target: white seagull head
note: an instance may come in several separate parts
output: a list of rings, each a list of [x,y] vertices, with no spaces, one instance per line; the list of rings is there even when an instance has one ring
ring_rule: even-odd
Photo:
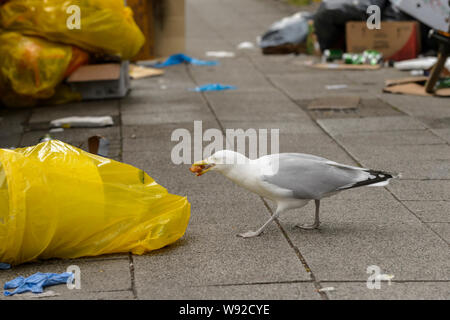
[[[191,168],[190,171],[197,174],[197,176],[200,176],[211,170],[220,171],[218,172],[224,173],[234,168],[238,165],[248,164],[249,159],[240,153],[229,150],[222,150],[217,152],[211,156],[203,160],[194,163]]]

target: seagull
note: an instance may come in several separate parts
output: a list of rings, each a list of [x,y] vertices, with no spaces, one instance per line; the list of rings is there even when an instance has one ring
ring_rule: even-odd
[[[385,172],[345,165],[317,156],[299,153],[285,153],[268,155],[252,160],[241,154],[230,150],[221,150],[206,159],[193,164],[189,170],[199,176],[209,171],[217,171],[238,185],[266,199],[273,201],[276,205],[276,211],[266,223],[256,231],[250,231],[237,235],[244,238],[251,238],[261,235],[265,228],[282,213],[288,210],[302,208],[311,201],[315,200],[315,219],[312,225],[296,225],[302,229],[311,230],[319,228],[320,224],[319,214],[321,200],[334,195],[342,191],[359,187],[382,187],[388,185],[391,180],[400,176]]]

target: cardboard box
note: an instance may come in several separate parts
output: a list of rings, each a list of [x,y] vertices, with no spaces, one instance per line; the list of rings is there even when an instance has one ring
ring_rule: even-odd
[[[148,60],[166,57],[178,53],[183,53],[185,50],[185,0],[127,0],[127,4],[131,7],[134,13],[134,19],[144,34],[146,39],[146,43],[140,52],[133,60]]]
[[[67,79],[67,82],[73,91],[79,92],[82,96],[83,100],[89,100],[108,99],[125,97],[130,89],[129,64],[128,60],[121,63],[112,63],[104,64],[86,65],[79,68]]]
[[[384,59],[397,61],[416,58],[421,51],[420,32],[419,23],[416,21],[403,21],[399,22],[387,21],[381,22],[381,29],[375,29],[371,30],[367,28],[366,22],[358,22],[348,22],[346,26],[346,36],[347,52],[356,53],[360,53],[366,50],[376,50],[384,54]]]
[[[386,80],[385,83],[386,85],[383,91],[389,93],[411,95],[424,96],[450,97],[450,88],[446,88],[438,89],[432,94],[427,93],[425,89],[425,84],[429,77],[409,77],[407,78],[390,80]]]
[[[416,1],[408,0],[391,0],[391,2],[397,6],[401,10],[415,18],[419,21],[434,29],[436,29],[445,32],[450,32],[450,2],[447,0],[414,0]]]

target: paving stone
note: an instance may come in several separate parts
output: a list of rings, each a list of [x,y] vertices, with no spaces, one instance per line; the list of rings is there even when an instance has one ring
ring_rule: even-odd
[[[450,201],[401,201],[405,205],[420,218],[424,222],[450,222]]]
[[[290,283],[288,284],[255,284],[243,285],[211,286],[179,287],[181,286],[157,286],[157,289],[149,290],[142,289],[137,292],[140,299],[161,299],[174,300],[178,299],[199,300],[250,300],[319,300],[320,297],[312,283]]]
[[[426,181],[416,180],[394,180],[388,188],[401,200],[433,200],[437,201],[444,200],[450,200],[450,180],[430,180]]]
[[[291,213],[286,213],[281,222],[291,240],[299,249],[318,281],[332,281],[367,280],[366,268],[371,265],[377,265],[386,273],[395,275],[395,280],[449,280],[449,275],[446,269],[450,258],[447,244],[406,209],[394,199],[388,200],[338,200],[330,199],[322,202],[321,209],[321,218],[322,224],[319,230],[312,231],[300,230],[294,226],[299,223],[312,223],[314,212],[313,204]]]
[[[448,243],[450,243],[450,223],[428,223],[429,226],[444,239]]]
[[[390,286],[387,282],[382,282],[380,289],[367,289],[367,282],[328,282],[322,283],[322,287],[334,287],[335,290],[327,293],[331,300],[344,300],[348,299],[365,300],[448,300],[448,295],[450,284],[449,282],[397,282],[393,281]]]
[[[418,130],[425,129],[424,125],[418,121],[410,117],[404,116],[396,116],[392,117],[374,117],[351,119],[326,119],[318,120],[318,123],[328,132],[333,135],[341,133],[358,132],[377,131],[382,132],[387,131],[410,130]]]

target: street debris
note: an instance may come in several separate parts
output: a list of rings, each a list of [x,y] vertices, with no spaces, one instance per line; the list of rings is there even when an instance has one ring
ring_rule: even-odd
[[[338,84],[334,85],[327,85],[324,87],[328,90],[339,90],[348,88],[348,85],[344,84]]]
[[[283,18],[283,19],[272,24],[266,33],[261,38],[259,45],[263,50],[263,53],[286,53],[286,46],[293,48],[306,40],[309,30],[308,20],[312,18],[311,14],[307,12],[300,12],[291,16]],[[297,52],[294,48],[291,52]]]
[[[193,89],[190,89],[190,91],[200,92],[213,91],[233,90],[236,90],[237,88],[237,87],[230,85],[224,85],[217,83],[215,84],[207,84],[200,86],[197,87]]]
[[[53,139],[50,134],[46,134],[41,138],[39,139],[39,143],[47,142],[53,140]]]
[[[53,286],[55,285],[71,283],[74,277],[73,273],[64,273],[60,274],[52,273],[42,273],[38,272],[26,278],[20,276],[4,284],[4,295],[8,297],[12,296],[16,294],[20,294],[30,292],[37,294],[42,294],[44,291],[44,287]],[[6,291],[16,289],[13,291]]]
[[[93,136],[88,139],[88,149],[90,153],[101,156],[106,157],[108,157],[110,141],[109,140],[101,136],[95,135],[97,136]]]
[[[235,57],[235,53],[234,52],[222,51],[208,51],[204,54],[208,57],[225,58],[233,58]]]
[[[216,61],[206,61],[193,58],[184,54],[175,54],[166,59],[164,62],[155,64],[152,66],[156,68],[161,68],[175,65],[184,63],[202,66],[215,66],[219,63]]]
[[[247,41],[243,41],[245,42],[242,42],[237,45],[237,49],[242,50],[254,49],[255,47],[254,43]]]
[[[0,149],[0,175],[9,179],[20,175],[21,179],[9,185],[7,195],[0,196],[0,211],[6,217],[14,215],[15,219],[6,219],[0,226],[0,239],[8,238],[8,241],[0,241],[0,261],[14,266],[38,259],[48,259],[52,258],[71,259],[88,256],[125,252],[141,255],[147,252],[161,248],[176,241],[183,236],[188,225],[190,214],[190,204],[185,197],[170,194],[143,171],[132,166],[92,154],[57,140],[52,140],[27,148],[17,149],[13,151]],[[28,189],[26,198],[20,196],[24,189]],[[28,230],[18,233],[12,230]]]
[[[335,287],[324,287],[326,288],[322,288],[318,290],[316,291],[318,292],[331,292],[336,290]]]
[[[64,128],[53,128],[49,130],[49,133],[59,133],[64,132]]]
[[[132,79],[137,79],[135,80],[152,77],[159,76],[163,75],[165,73],[164,70],[153,68],[141,66],[133,64],[131,64],[129,70],[129,74]]]
[[[81,117],[73,116],[75,117],[70,117],[58,119],[54,120],[50,122],[51,127],[64,128],[73,128],[82,127],[87,128],[102,127],[111,126],[115,124],[111,116],[89,117]]]
[[[66,20],[60,14],[49,14],[49,12],[66,12],[69,7],[67,3],[56,0],[41,1],[23,0],[11,0],[0,5],[1,27],[0,40],[0,87],[1,95],[0,102],[7,107],[32,107],[44,104],[49,105],[80,101],[85,96],[67,84],[68,78],[81,67],[91,62],[100,65],[114,56],[116,64],[131,59],[139,52],[145,41],[144,36],[134,21],[131,9],[125,5],[123,0],[100,0],[82,2],[78,7],[84,14],[80,15],[78,23],[73,19]],[[67,27],[70,22],[84,26],[80,32],[72,32],[76,26]],[[25,15],[34,19],[24,19]],[[103,93],[111,91],[110,87]]]
[[[9,264],[4,263],[0,263],[0,270],[7,270],[11,269],[11,265]]]

